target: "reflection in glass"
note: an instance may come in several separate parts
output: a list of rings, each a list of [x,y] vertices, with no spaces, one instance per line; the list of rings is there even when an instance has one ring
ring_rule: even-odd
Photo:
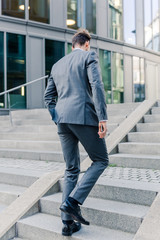
[[[94,33],[96,33],[96,0],[67,0],[67,21],[66,23],[68,28],[77,29],[81,27],[86,28],[89,32]],[[83,18],[83,22],[82,20]]]
[[[72,51],[72,45],[73,44],[69,43],[67,45],[67,54],[71,53]]]
[[[50,72],[52,68],[53,64],[54,64],[63,57],[65,53],[64,52],[64,42],[62,42],[51,40],[45,40],[45,61],[46,71],[46,75],[50,75]]]
[[[15,34],[7,33],[7,90],[18,86],[25,83],[26,81],[26,55],[25,40],[25,36]],[[10,93],[11,104],[11,108],[26,108],[26,89],[22,88]]]
[[[2,14],[8,16],[19,18],[23,18],[24,20],[25,16],[25,0],[2,0]]]
[[[115,53],[115,51],[112,55],[112,68],[113,84],[113,103],[123,103],[124,101],[124,88],[123,71],[123,55],[119,53]]]
[[[160,10],[158,0],[152,0],[152,18],[153,34],[153,50],[156,51],[160,51]]]
[[[106,103],[112,103],[111,86],[111,52],[106,50],[101,50],[100,48],[99,53],[99,58],[101,69],[102,78],[104,85],[105,92],[106,98]]]
[[[109,33],[111,38],[118,40],[123,40],[123,33],[122,24],[123,26],[122,21],[122,0],[109,0],[109,25],[110,33]]]
[[[0,93],[4,91],[4,35],[1,31],[0,34]],[[3,108],[4,106],[4,96],[0,96],[0,108]]]
[[[80,27],[81,25],[81,7],[80,0],[67,0],[67,27],[69,28],[76,29]]]
[[[145,89],[144,72],[144,59],[137,57],[133,57],[133,76],[134,92],[134,101],[136,102],[140,102],[145,100]]]
[[[35,21],[46,23],[47,23],[51,22],[49,20],[50,13],[49,15],[50,4],[50,0],[29,0],[29,19]]]
[[[85,16],[86,26],[87,30],[92,33],[96,33],[96,0],[87,0],[85,1],[86,3],[86,18]]]
[[[135,35],[136,33],[135,20],[136,22],[135,17],[135,0],[123,0],[124,19],[124,41],[131,44],[135,44]]]
[[[150,49],[152,49],[152,24],[151,9],[151,0],[145,0],[144,3],[144,15],[145,19],[144,17],[145,31],[145,46]]]

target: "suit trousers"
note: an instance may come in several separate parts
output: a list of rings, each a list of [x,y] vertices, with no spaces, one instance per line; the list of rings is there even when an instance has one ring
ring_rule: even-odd
[[[66,165],[66,170],[65,170],[62,200],[63,203],[66,199],[69,196],[77,200],[81,205],[87,197],[99,177],[108,165],[109,160],[108,159],[108,155],[106,146],[105,139],[100,139],[98,133],[98,127],[94,126],[83,125],[63,123],[57,124],[59,137],[60,138],[63,154]],[[78,181],[80,170],[80,157],[78,143],[81,143],[92,161],[91,165],[84,174],[79,182]],[[62,212],[61,216],[62,220],[72,220],[71,216]]]

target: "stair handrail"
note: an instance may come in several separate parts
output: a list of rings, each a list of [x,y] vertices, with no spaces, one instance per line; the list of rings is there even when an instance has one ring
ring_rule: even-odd
[[[8,94],[8,101],[9,109],[8,107],[9,111],[9,114],[10,118],[11,126],[13,126],[13,124],[11,112],[10,100],[10,96],[9,93],[21,88],[32,84],[41,80],[44,79],[48,78],[48,75],[41,77],[26,83],[18,86],[14,88],[10,89],[0,93],[0,96],[2,96],[6,94]]]

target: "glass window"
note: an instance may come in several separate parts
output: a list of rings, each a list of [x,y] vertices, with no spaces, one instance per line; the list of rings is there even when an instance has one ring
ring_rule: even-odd
[[[85,16],[86,26],[87,30],[92,33],[96,33],[96,0],[87,0],[85,1],[86,3],[86,18]]]
[[[25,36],[15,34],[7,33],[7,90],[18,86],[25,83],[26,81],[26,53],[25,40]],[[22,87],[22,88],[10,93],[10,96],[11,108],[26,108],[26,91],[24,87]]]
[[[67,0],[67,23],[66,23],[68,28],[77,29],[80,27],[81,27],[81,1],[79,0]]]
[[[25,16],[25,0],[2,0],[2,14],[8,16],[19,18],[23,18],[24,20]]]
[[[135,35],[136,33],[135,20],[136,22],[135,17],[135,0],[123,0],[123,4],[124,20],[124,41],[128,43],[135,44]]]
[[[46,23],[47,23],[51,22],[49,20],[50,16],[49,12],[50,8],[50,0],[29,0],[29,19],[35,21]]]
[[[134,92],[134,101],[136,102],[140,102],[145,100],[145,90],[144,73],[144,59],[137,57],[133,57],[133,76]]]
[[[56,41],[52,40],[48,40],[48,38],[45,42],[45,56],[46,56],[45,60],[46,70],[46,74],[49,75],[52,67],[53,65],[54,64],[65,55],[64,48],[64,42]]]
[[[159,26],[160,20],[160,12],[158,0],[152,0],[152,18],[153,34],[153,50],[156,51],[160,51],[160,24]]]
[[[0,33],[0,47],[1,45],[0,50],[0,93],[4,91],[4,35],[1,31]],[[0,96],[0,108],[3,108],[4,106],[4,96]]]
[[[99,58],[101,69],[102,78],[104,85],[105,92],[106,96],[106,103],[112,103],[111,85],[111,52],[106,50],[101,50],[100,48],[99,53]]]
[[[124,101],[124,89],[123,72],[123,56],[122,54],[113,52],[112,57],[112,68],[113,84],[113,103],[117,104],[118,103],[123,103]]]
[[[123,40],[122,21],[123,23],[122,18],[122,0],[109,0],[109,27],[110,31],[109,34],[111,38],[118,40]]]
[[[67,0],[67,23],[66,23],[68,28],[77,29],[81,27],[86,28],[89,32],[94,33],[96,33],[96,0]]]
[[[151,0],[145,0],[144,3],[144,16],[145,32],[145,46],[150,49],[152,49],[152,23],[151,8]]]

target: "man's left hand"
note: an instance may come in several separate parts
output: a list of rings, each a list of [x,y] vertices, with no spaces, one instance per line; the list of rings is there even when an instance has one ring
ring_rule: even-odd
[[[107,130],[107,122],[106,121],[102,121],[100,122],[99,123],[99,128],[98,135],[99,133],[99,138],[104,138],[106,136]]]

